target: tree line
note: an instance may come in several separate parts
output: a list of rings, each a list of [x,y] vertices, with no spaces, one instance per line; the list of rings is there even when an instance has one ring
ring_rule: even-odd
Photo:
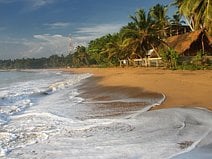
[[[212,36],[212,23],[211,19],[212,13],[212,4],[208,2],[211,0],[200,0],[196,1],[192,0],[173,0],[173,3],[169,5],[164,5],[158,4],[150,8],[147,12],[143,9],[138,9],[134,15],[130,15],[131,21],[126,25],[121,28],[119,32],[112,34],[108,34],[90,41],[87,47],[83,46],[78,46],[73,53],[66,56],[53,55],[48,58],[30,59],[0,60],[0,68],[45,68],[68,67],[75,67],[96,65],[101,66],[115,66],[119,64],[119,60],[133,58],[141,58],[145,57],[147,50],[154,49],[159,55],[160,51],[157,49],[160,46],[166,46],[165,39],[171,36],[181,34],[186,32],[193,31],[201,29],[205,29],[209,36]],[[168,17],[167,13],[170,5],[174,5],[178,8],[176,13],[172,18]],[[171,50],[172,53],[171,56],[176,57],[175,53]],[[168,53],[171,52],[169,48]]]

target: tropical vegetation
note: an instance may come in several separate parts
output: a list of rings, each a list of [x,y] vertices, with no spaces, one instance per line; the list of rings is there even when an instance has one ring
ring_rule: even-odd
[[[211,36],[212,34],[212,4],[211,0],[174,0],[174,3],[172,3],[178,7],[178,13],[183,16],[187,23],[193,32],[195,30],[204,28],[207,29],[208,32]]]
[[[171,18],[167,15],[169,6],[158,4],[150,8],[147,12],[143,9],[138,9],[134,15],[130,15],[130,22],[121,28],[119,32],[102,36],[89,42],[87,46],[77,46],[75,51],[66,56],[53,55],[48,58],[30,59],[0,60],[0,68],[49,68],[66,67],[97,66],[106,67],[119,65],[119,61],[124,59],[139,58],[145,57],[148,50],[153,50],[162,57],[166,67],[177,69],[180,63],[179,60],[179,56],[172,48],[164,49],[163,46],[167,46],[165,39],[171,36],[181,34],[183,29],[184,31],[186,27],[186,32],[204,29],[210,37],[212,34],[212,3],[208,0],[200,0],[196,1],[190,0],[173,0],[172,5],[176,6],[178,9],[175,15]],[[184,66],[185,62],[181,62],[181,68],[185,68]],[[189,26],[190,30],[187,29]]]

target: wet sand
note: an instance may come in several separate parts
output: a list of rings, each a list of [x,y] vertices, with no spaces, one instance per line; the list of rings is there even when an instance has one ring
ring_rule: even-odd
[[[96,100],[108,100],[120,98],[121,95],[123,98],[130,97],[137,97],[144,95],[157,97],[161,93],[165,95],[166,97],[165,101],[160,105],[154,108],[155,109],[167,108],[176,107],[199,107],[208,109],[212,111],[212,71],[210,70],[187,71],[179,70],[171,71],[173,70],[166,70],[155,68],[73,68],[69,69],[64,69],[62,70],[74,73],[90,73],[94,76],[86,80],[86,84],[81,87],[82,96]]]
[[[197,107],[212,110],[212,70],[186,71],[179,70],[175,71],[153,68],[79,68],[77,69],[71,69],[65,70],[75,73],[91,73],[94,75],[85,81],[80,88],[81,94],[85,99],[90,99],[93,101],[111,101],[119,99],[127,99],[132,98],[136,99],[143,98],[148,98],[157,99],[161,98],[161,94],[165,95],[166,99],[163,103],[152,108],[152,110],[157,109],[180,107],[192,108]],[[144,107],[145,103],[139,102],[123,102],[99,103],[94,105],[93,113],[95,117],[106,117],[129,114],[133,111],[137,111]],[[173,157],[173,159],[180,159],[203,158],[207,159],[211,158],[211,144],[202,146],[200,145],[190,151]]]

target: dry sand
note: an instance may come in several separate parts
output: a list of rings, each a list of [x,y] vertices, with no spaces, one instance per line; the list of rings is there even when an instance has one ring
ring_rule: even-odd
[[[212,110],[212,70],[188,71],[178,70],[176,71],[159,69],[157,68],[73,68],[69,69],[65,69],[62,71],[68,71],[76,73],[92,73],[94,76],[87,81],[87,87],[81,87],[90,91],[93,90],[88,96],[95,98],[100,92],[104,93],[105,91],[108,93],[113,92],[116,87],[116,93],[126,94],[134,96],[138,95],[140,90],[144,90],[150,92],[162,93],[166,95],[166,100],[159,106],[155,107],[155,109],[175,107],[202,107],[207,109]],[[107,98],[107,96],[104,97]]]

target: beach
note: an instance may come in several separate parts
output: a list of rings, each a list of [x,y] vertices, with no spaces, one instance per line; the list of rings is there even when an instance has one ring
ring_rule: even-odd
[[[173,71],[154,68],[81,68],[79,69],[41,70],[15,71],[1,72],[1,76],[0,93],[0,126],[2,130],[0,133],[0,158],[68,158],[128,158],[157,159],[178,158],[182,159],[187,156],[202,156],[199,158],[211,157],[212,131],[212,116],[210,104],[211,84],[211,71]]]
[[[167,70],[155,68],[75,68],[73,69],[63,70],[74,73],[91,73],[93,76],[85,80],[81,87],[81,96],[86,99],[90,99],[97,103],[94,108],[96,115],[95,117],[103,116],[106,117],[129,113],[136,112],[134,117],[142,115],[142,110],[144,110],[143,116],[153,113],[154,114],[151,118],[149,126],[153,123],[152,127],[157,127],[153,120],[156,120],[160,127],[164,127],[165,132],[161,132],[162,137],[168,131],[170,127],[176,127],[175,119],[180,120],[176,114],[180,109],[180,118],[184,118],[183,126],[179,126],[171,136],[174,137],[175,133],[180,136],[186,132],[189,135],[186,137],[178,138],[178,145],[181,145],[182,151],[168,157],[170,158],[183,159],[207,159],[211,158],[211,134],[210,126],[203,130],[197,125],[201,125],[206,121],[210,124],[211,117],[207,118],[203,121],[199,121],[204,116],[192,112],[195,111],[208,110],[209,114],[211,114],[212,106],[212,101],[211,97],[212,91],[212,70],[206,70],[191,71],[185,70]],[[148,97],[152,99],[160,99],[162,94],[166,98],[157,104],[151,106],[146,109],[143,108],[142,102],[137,102],[129,99],[144,99]],[[199,139],[194,142],[192,141],[194,136],[192,136],[193,132],[197,132],[199,131],[203,132]],[[169,119],[171,121],[168,127],[166,125]],[[112,101],[106,104],[105,105],[104,101]],[[162,131],[156,128],[154,131]],[[168,148],[164,148],[164,152],[168,150]],[[169,139],[168,135],[164,140]],[[163,114],[160,114],[160,110],[162,110]],[[166,118],[166,122],[162,120]],[[122,101],[121,103],[115,100]],[[154,154],[152,158],[156,157]],[[158,139],[154,138],[153,141]],[[161,155],[159,158],[163,158]],[[152,144],[150,147],[153,148]],[[144,113],[149,110],[149,112]]]
[[[88,79],[86,86],[82,87],[86,90],[86,89],[93,90],[92,93],[87,93],[87,97],[91,98],[94,97],[102,92],[105,92],[106,86],[108,92],[112,92],[115,94],[119,94],[138,95],[142,93],[138,91],[161,93],[164,94],[166,98],[164,102],[160,105],[156,106],[154,109],[168,108],[177,107],[199,107],[208,109],[212,111],[212,100],[211,96],[212,92],[212,70],[199,70],[195,71],[181,70],[167,70],[155,68],[71,68],[69,69],[64,69],[64,71],[68,71],[74,73],[89,73],[93,74],[93,78]]]

